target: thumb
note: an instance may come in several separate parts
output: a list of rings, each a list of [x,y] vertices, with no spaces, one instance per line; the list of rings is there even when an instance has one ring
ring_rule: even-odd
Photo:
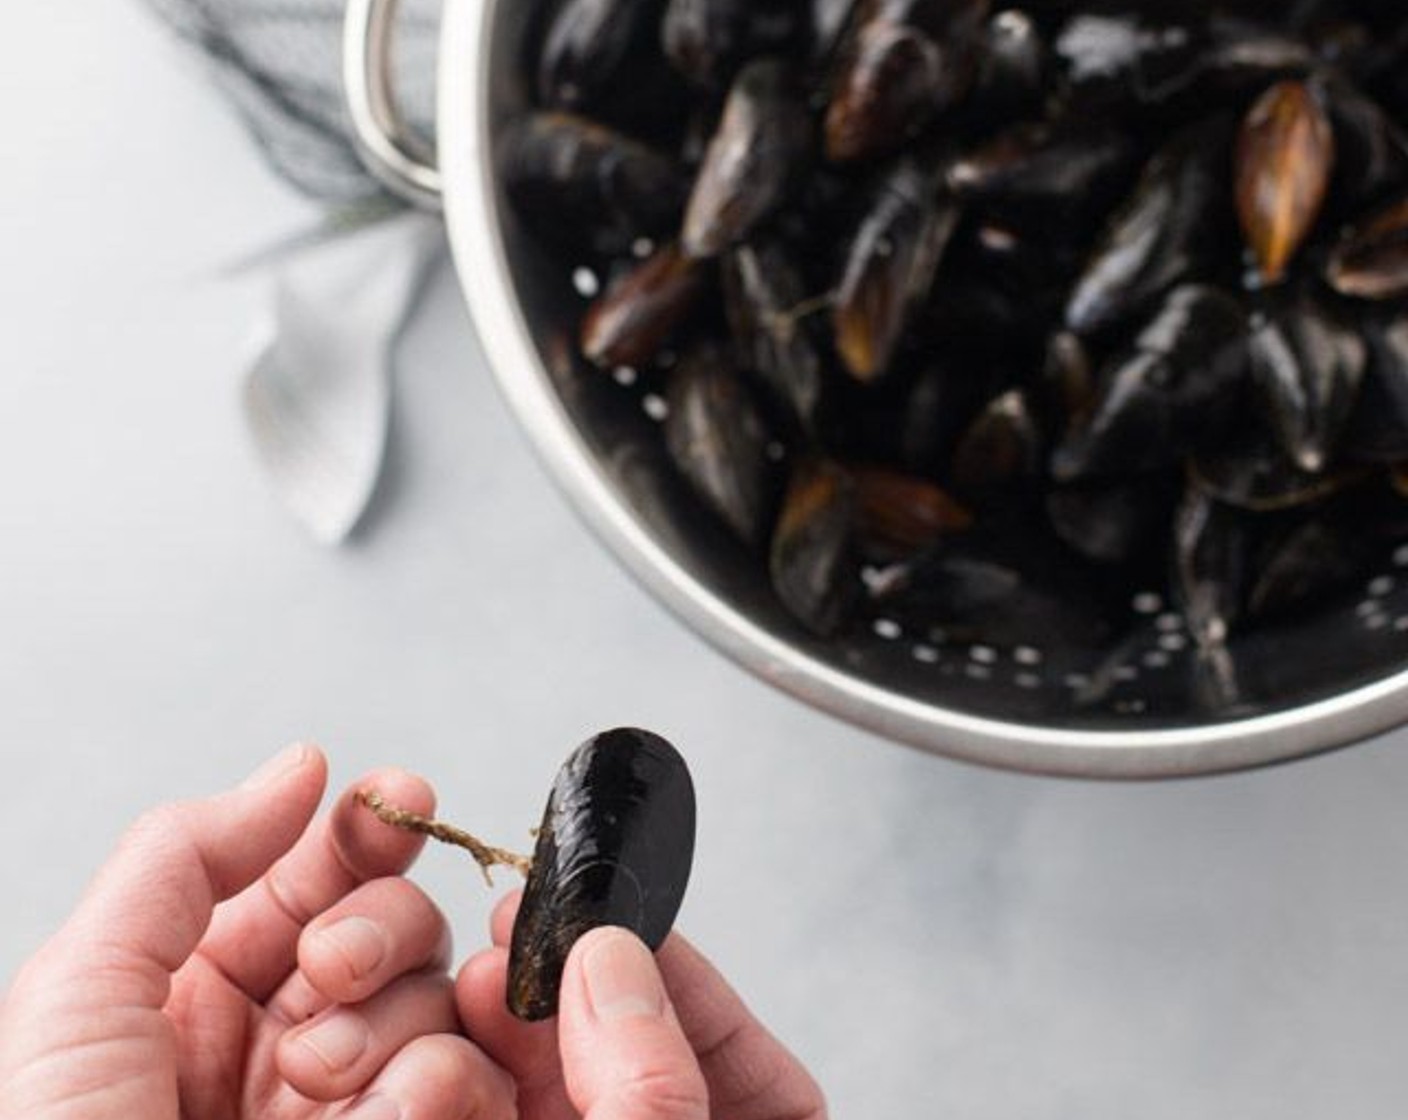
[[[680,1026],[651,952],[635,935],[623,929],[610,927],[591,931],[577,942],[567,960],[560,997],[559,1043],[567,1092],[585,1120],[707,1120],[709,1113],[707,1087],[697,1059]]]

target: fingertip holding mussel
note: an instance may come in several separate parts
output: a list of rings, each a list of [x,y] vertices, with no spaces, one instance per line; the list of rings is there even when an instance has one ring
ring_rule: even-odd
[[[513,928],[509,955],[507,1005],[514,1016],[530,1022],[555,1015],[563,971],[571,947],[590,929],[608,925],[629,928],[653,950],[662,945],[681,907],[691,869],[695,842],[696,810],[692,779],[682,755],[664,738],[643,729],[621,728],[601,733],[579,746],[562,765],[551,789],[538,832],[531,870]]]

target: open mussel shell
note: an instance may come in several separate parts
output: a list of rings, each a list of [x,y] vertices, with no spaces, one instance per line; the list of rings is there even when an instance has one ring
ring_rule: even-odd
[[[572,946],[587,931],[607,924],[632,930],[652,949],[658,948],[668,934],[682,903],[693,860],[696,810],[693,783],[683,758],[667,740],[645,730],[622,728],[599,734],[576,749],[563,764],[552,787],[537,838],[532,867],[511,936],[507,1005],[517,1018],[532,1021],[555,1015],[563,968]]]

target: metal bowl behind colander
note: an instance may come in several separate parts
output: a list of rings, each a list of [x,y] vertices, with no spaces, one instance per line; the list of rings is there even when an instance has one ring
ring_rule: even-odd
[[[676,477],[658,433],[664,402],[639,382],[580,369],[570,345],[581,306],[569,269],[546,256],[522,230],[502,194],[492,155],[500,128],[527,104],[524,37],[538,5],[520,0],[447,0],[441,47],[438,175],[403,152],[376,49],[395,7],[386,0],[354,0],[349,25],[349,91],[371,164],[389,184],[423,203],[442,193],[459,276],[494,373],[542,458],[591,527],[645,586],[701,635],[764,680],[821,709],[885,736],[937,753],[1020,770],[1082,776],[1139,777],[1194,775],[1283,761],[1364,739],[1408,718],[1408,546],[1385,554],[1381,571],[1356,594],[1285,625],[1235,641],[1227,664],[1197,664],[1181,617],[1150,591],[1129,601],[1130,637],[1095,653],[1075,649],[1053,631],[956,642],[941,631],[908,632],[897,620],[880,615],[858,632],[825,642],[802,631],[778,606],[758,565],[717,530]],[[1206,695],[1209,674],[1216,692],[1235,692],[1235,702],[1212,706]]]

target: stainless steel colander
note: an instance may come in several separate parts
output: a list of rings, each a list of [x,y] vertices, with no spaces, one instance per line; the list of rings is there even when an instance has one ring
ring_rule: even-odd
[[[1408,720],[1408,545],[1385,555],[1380,571],[1354,595],[1279,628],[1235,640],[1222,664],[1200,664],[1180,614],[1151,591],[1131,598],[1129,637],[1092,655],[1050,630],[959,642],[941,631],[910,632],[900,620],[878,615],[859,631],[827,642],[799,630],[773,598],[762,569],[714,528],[677,480],[657,430],[664,402],[639,383],[580,374],[567,356],[580,306],[572,275],[525,236],[504,197],[492,156],[501,127],[528,104],[524,40],[537,0],[446,0],[440,55],[437,168],[398,121],[386,62],[396,0],[350,0],[346,42],[346,86],[365,162],[387,186],[422,206],[444,207],[461,284],[496,377],[541,456],[588,524],[645,587],[703,637],[758,676],[795,697],[874,732],[939,754],[1026,771],[1098,777],[1165,777],[1225,771],[1288,760],[1362,740]]]

